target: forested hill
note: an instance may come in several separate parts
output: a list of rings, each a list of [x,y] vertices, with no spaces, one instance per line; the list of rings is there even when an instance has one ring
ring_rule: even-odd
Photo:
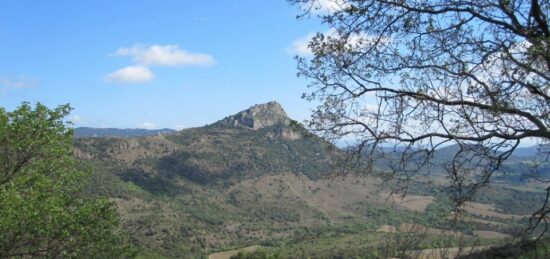
[[[201,183],[207,183],[214,180],[263,174],[273,174],[287,172],[303,174],[310,178],[316,178],[328,172],[338,150],[326,141],[310,133],[300,125],[288,118],[281,106],[276,101],[264,104],[256,105],[246,110],[204,127],[185,129],[178,132],[161,136],[154,136],[131,138],[77,138],[75,142],[77,155],[93,161],[104,161],[113,164],[123,164],[135,172],[126,176],[137,182],[143,182],[136,178],[145,175],[155,175],[160,178],[179,177]]]
[[[310,204],[299,197],[317,192],[317,187],[331,185],[330,180],[320,183],[314,182],[331,172],[334,161],[342,153],[330,143],[310,133],[296,122],[289,119],[279,103],[271,102],[255,106],[207,126],[182,130],[173,134],[127,138],[107,137],[75,138],[75,155],[93,168],[92,184],[87,190],[88,195],[100,195],[107,196],[117,203],[124,227],[128,230],[135,242],[148,251],[170,257],[199,258],[193,254],[224,245],[236,244],[241,245],[252,240],[256,242],[288,234],[286,229],[289,223],[298,226],[323,223],[329,220],[315,200]],[[274,232],[273,236],[264,234],[259,238],[254,229],[260,226]],[[288,192],[287,182],[293,185],[296,193]],[[226,226],[243,225],[235,230]],[[257,222],[249,226],[246,222]],[[366,194],[360,191],[360,198]]]

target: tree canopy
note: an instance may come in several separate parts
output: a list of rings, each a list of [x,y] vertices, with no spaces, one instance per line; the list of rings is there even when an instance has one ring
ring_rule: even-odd
[[[550,139],[550,31],[548,16],[550,5],[548,0],[427,0],[322,0],[288,0],[303,10],[301,17],[317,14],[330,29],[324,33],[319,33],[308,43],[312,56],[298,57],[299,75],[309,79],[311,91],[303,96],[321,103],[312,116],[310,126],[328,137],[359,140],[356,145],[361,154],[377,152],[381,144],[400,144],[401,158],[390,166],[395,174],[405,182],[420,172],[429,172],[436,148],[452,144],[457,145],[458,150],[445,165],[445,170],[450,181],[449,190],[459,207],[473,196],[498,173],[503,172],[503,163],[522,142],[548,143]],[[549,208],[545,203],[543,208],[535,214],[533,220],[537,222],[545,221]],[[549,154],[547,149],[541,156],[547,162]]]
[[[72,109],[66,104],[51,110],[38,103],[34,108],[26,102],[19,107],[10,113],[0,107],[0,257],[32,257],[109,258],[133,256],[132,251],[125,242],[125,237],[118,227],[118,215],[113,205],[107,199],[86,199],[81,196],[81,189],[85,186],[88,173],[73,157],[72,140],[72,129],[67,128],[63,119]]]

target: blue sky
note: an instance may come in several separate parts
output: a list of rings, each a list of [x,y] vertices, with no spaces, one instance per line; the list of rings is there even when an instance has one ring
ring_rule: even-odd
[[[269,0],[155,1],[151,0],[113,1],[45,1],[3,0],[0,6],[0,105],[10,110],[18,106],[22,101],[41,102],[51,107],[69,102],[75,109],[70,118],[79,126],[135,128],[185,128],[205,125],[258,103],[274,100],[279,101],[291,117],[300,120],[308,118],[311,104],[299,97],[306,90],[306,81],[296,77],[296,63],[292,57],[297,53],[304,54],[305,39],[313,32],[325,30],[317,19],[296,20],[297,8],[288,4],[285,0]]]

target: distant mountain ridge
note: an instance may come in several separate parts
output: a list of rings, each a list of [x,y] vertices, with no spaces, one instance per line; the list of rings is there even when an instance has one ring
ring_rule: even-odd
[[[542,155],[549,152],[550,150],[550,144],[543,144],[539,145],[533,145],[533,146],[517,148],[514,152],[513,155],[517,157],[535,157],[538,153],[538,155]]]
[[[133,129],[106,128],[82,127],[78,127],[74,129],[75,137],[79,138],[86,137],[132,137],[153,136],[162,135],[173,134],[177,132],[176,130],[166,128],[162,129],[156,129],[152,130],[146,129],[141,129],[137,128]]]

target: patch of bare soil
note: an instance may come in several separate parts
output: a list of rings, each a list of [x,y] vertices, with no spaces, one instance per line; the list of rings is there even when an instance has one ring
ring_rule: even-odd
[[[243,252],[253,252],[257,250],[257,249],[261,247],[259,245],[255,245],[253,246],[245,247],[245,248],[227,251],[212,254],[208,256],[208,259],[228,259],[242,251]]]
[[[505,219],[509,219],[518,220],[525,217],[529,217],[531,215],[518,215],[502,213],[497,211],[497,209],[494,205],[490,204],[486,204],[475,202],[469,202],[465,204],[464,210],[472,214],[477,215]]]
[[[463,233],[457,231],[453,231],[435,228],[429,227],[424,226],[419,224],[404,223],[399,226],[399,232],[413,232],[424,233],[432,235],[458,236],[457,237],[464,235]]]
[[[511,238],[512,236],[502,233],[494,231],[482,230],[477,230],[479,231],[474,231],[474,235],[475,234],[482,238],[492,239],[501,238]]]
[[[477,246],[473,247],[461,247],[463,248],[455,247],[445,248],[427,249],[421,250],[409,251],[408,254],[411,258],[426,259],[453,259],[460,255],[466,255],[473,252],[480,251],[488,247],[486,246]]]
[[[397,233],[398,231],[396,227],[389,225],[382,225],[381,227],[377,229],[377,232],[386,233]]]
[[[386,199],[394,204],[401,206],[408,210],[418,212],[424,212],[428,205],[434,202],[434,197],[430,196],[411,195],[407,195],[404,197],[395,194],[391,195],[388,193],[380,193],[380,196]]]

